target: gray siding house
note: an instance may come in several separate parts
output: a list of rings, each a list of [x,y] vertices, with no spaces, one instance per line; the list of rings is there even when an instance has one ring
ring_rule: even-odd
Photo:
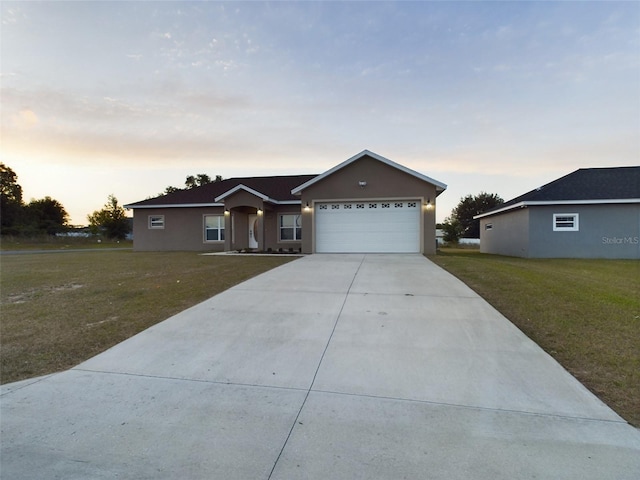
[[[480,251],[485,253],[534,258],[589,258],[640,259],[640,167],[616,167],[580,169],[474,217],[480,220]]]
[[[307,175],[231,178],[199,187],[125,205],[134,212],[134,250],[157,251],[168,250],[221,251],[252,250],[259,251],[298,251],[308,253],[435,253],[435,198],[446,189],[447,185],[369,151],[365,150],[319,175]]]

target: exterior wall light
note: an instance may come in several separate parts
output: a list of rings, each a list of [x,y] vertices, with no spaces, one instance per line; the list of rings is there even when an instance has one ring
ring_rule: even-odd
[[[367,182],[365,181],[359,181],[358,184],[361,188],[363,188],[367,186]]]
[[[304,206],[305,211],[309,211],[310,209],[309,203],[307,201],[305,206],[305,208]]]
[[[257,210],[257,214],[260,215],[262,215],[263,214],[263,210],[259,208]]]
[[[433,208],[433,203],[432,205],[431,201],[429,197],[427,200],[426,206],[425,204],[426,208],[427,209],[429,210]]]
[[[225,215],[229,215],[230,213],[229,209],[225,209],[224,212]]]

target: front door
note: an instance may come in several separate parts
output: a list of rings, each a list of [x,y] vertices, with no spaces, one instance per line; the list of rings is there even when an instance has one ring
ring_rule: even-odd
[[[258,248],[258,215],[248,215],[248,236],[249,234],[248,242],[249,248],[256,249]]]

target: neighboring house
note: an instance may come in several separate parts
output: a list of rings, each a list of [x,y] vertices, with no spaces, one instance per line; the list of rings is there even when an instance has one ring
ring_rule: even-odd
[[[319,175],[310,175],[233,178],[126,205],[134,211],[134,250],[155,250],[235,251],[247,249],[261,251],[300,251],[304,253],[435,253],[435,198],[446,189],[446,185],[376,154],[366,150]]]
[[[640,167],[617,167],[580,169],[552,182],[511,200],[473,218],[480,219],[481,252],[513,256],[537,258],[607,258],[640,259]]]

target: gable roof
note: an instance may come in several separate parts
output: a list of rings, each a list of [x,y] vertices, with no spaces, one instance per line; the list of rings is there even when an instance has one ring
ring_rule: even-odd
[[[420,173],[403,166],[368,150],[363,150],[363,151],[327,171],[292,189],[291,193],[295,195],[301,195],[301,192],[306,188],[324,179],[341,169],[366,156],[370,157],[399,170],[435,186],[437,195],[443,192],[447,187],[447,185],[435,180]]]
[[[165,195],[125,205],[126,208],[188,207],[211,206],[224,206],[220,202],[227,196],[241,189],[248,191],[267,201],[274,203],[300,203],[300,199],[291,194],[291,189],[315,177],[317,175],[293,175],[289,176],[278,176],[233,178],[207,184],[191,189],[181,190]]]
[[[214,201],[218,202],[223,200],[227,197],[233,195],[236,191],[242,190],[247,192],[262,199],[262,200],[267,201],[272,200],[268,196],[261,193],[243,184],[239,184],[230,190],[216,197]]]
[[[479,218],[497,214],[511,209],[537,205],[560,205],[622,203],[640,203],[640,166],[626,167],[591,168],[577,170],[558,179],[515,198],[495,208],[474,217]]]

